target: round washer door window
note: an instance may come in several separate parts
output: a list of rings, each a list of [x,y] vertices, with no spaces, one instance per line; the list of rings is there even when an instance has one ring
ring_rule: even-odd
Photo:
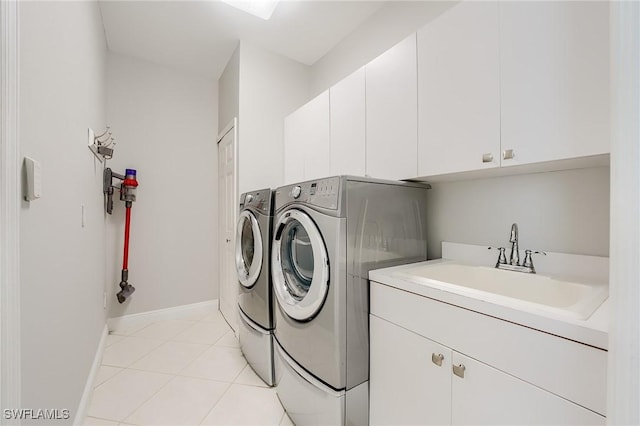
[[[237,225],[236,246],[236,268],[239,281],[245,288],[251,288],[256,282],[261,270],[263,253],[262,238],[258,223],[254,215],[250,212],[246,210],[240,213]]]
[[[319,310],[324,302],[328,291],[329,271],[328,255],[321,235],[316,225],[307,214],[299,210],[292,209],[285,212],[277,223],[272,250],[272,260],[273,288],[280,305],[287,315],[294,319],[302,321],[311,319]]]

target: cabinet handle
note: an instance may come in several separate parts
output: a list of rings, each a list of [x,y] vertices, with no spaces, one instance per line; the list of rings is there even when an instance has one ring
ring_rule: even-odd
[[[444,355],[442,354],[440,354],[432,353],[432,362],[438,366],[442,366],[442,363],[444,359]]]
[[[515,157],[515,153],[513,149],[508,149],[503,151],[503,159],[506,160],[512,159]]]
[[[484,153],[482,156],[482,162],[485,163],[489,163],[493,162],[493,155],[490,153]]]
[[[465,369],[466,369],[464,365],[462,364],[458,365],[454,365],[452,366],[453,372],[455,375],[461,378],[464,378]]]

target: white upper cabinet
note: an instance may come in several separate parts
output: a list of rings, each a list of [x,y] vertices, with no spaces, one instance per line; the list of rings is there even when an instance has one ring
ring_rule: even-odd
[[[417,177],[417,69],[416,60],[416,35],[413,34],[366,65],[366,174],[372,177],[396,180]]]
[[[285,118],[284,125],[284,185],[328,176],[330,176],[330,125],[329,90],[321,94]]]
[[[365,128],[366,124],[365,117],[365,70],[362,68],[339,82],[330,89],[330,175],[340,175],[344,174],[364,176],[366,172],[365,165]]]
[[[564,2],[500,2],[500,19],[502,150],[513,150],[514,158],[501,161],[504,166],[595,155],[609,153],[609,2]]]
[[[426,176],[496,167],[500,166],[500,120],[499,17],[498,4],[494,2],[463,2],[450,9],[418,31],[417,39],[418,75],[418,109],[419,113],[418,130],[418,176]]]

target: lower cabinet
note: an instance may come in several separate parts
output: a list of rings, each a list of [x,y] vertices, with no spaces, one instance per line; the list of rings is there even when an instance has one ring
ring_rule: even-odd
[[[370,425],[420,424],[425,425],[495,425],[500,424],[517,425],[522,424],[533,425],[605,425],[605,417],[495,368],[371,314],[370,322]]]

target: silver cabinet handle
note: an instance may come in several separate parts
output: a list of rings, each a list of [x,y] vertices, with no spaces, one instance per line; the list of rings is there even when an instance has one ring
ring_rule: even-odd
[[[461,378],[464,378],[465,369],[466,369],[464,365],[462,364],[458,365],[454,365],[452,366],[453,372],[455,375]]]
[[[513,149],[508,149],[503,151],[503,159],[508,160],[508,159],[512,159],[515,157],[515,153]]]
[[[442,363],[444,359],[444,355],[442,354],[440,354],[432,353],[432,362],[438,366],[442,366]]]
[[[482,162],[484,163],[488,163],[493,162],[493,157],[492,153],[484,153],[482,156]]]

